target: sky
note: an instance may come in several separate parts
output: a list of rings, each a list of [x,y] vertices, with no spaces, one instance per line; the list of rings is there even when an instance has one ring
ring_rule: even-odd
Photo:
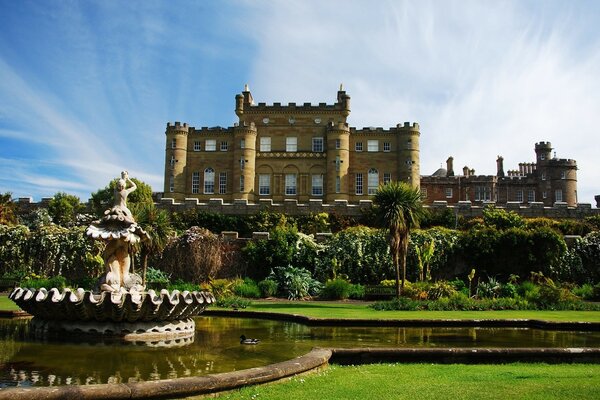
[[[77,195],[84,202],[123,170],[151,185],[154,191],[163,191],[166,122],[180,121],[195,126],[233,126],[235,97],[248,84],[256,102],[334,103],[340,82],[352,99],[351,127],[378,126],[388,128],[405,121],[420,123],[421,174],[432,174],[451,155],[459,172],[465,164],[480,174],[496,174],[496,156],[503,155],[505,169],[518,169],[518,163],[535,161],[534,143],[550,140],[558,158],[577,159],[579,202],[595,204],[594,195],[600,194],[599,141],[600,107],[600,1],[508,1],[464,0],[410,1],[334,0],[228,1],[0,0],[0,193],[11,192],[14,198],[31,197],[36,201],[62,191]]]

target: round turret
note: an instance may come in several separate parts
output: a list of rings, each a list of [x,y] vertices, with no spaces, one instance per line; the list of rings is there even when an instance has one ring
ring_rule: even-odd
[[[234,128],[234,145],[233,168],[233,190],[235,199],[242,199],[254,201],[254,194],[256,146],[257,130],[254,123],[247,124],[242,123]]]
[[[343,123],[329,125],[327,132],[327,151],[326,182],[327,187],[326,194],[326,201],[331,202],[338,200],[349,200],[348,190],[349,184],[349,177],[348,173],[350,161],[350,154],[349,150],[350,146],[350,132],[348,124]]]
[[[166,135],[165,180],[164,189],[165,197],[172,197],[179,200],[185,199],[186,187],[185,169],[187,160],[187,155],[188,135],[190,128],[187,123],[176,122],[173,124],[167,123]]]
[[[420,161],[419,139],[420,135],[418,122],[411,124],[406,122],[403,124],[398,124],[396,128],[398,136],[397,144],[398,164],[398,180],[409,183],[415,187],[420,186]]]
[[[542,142],[544,141],[535,144],[535,150],[537,158],[537,163],[543,162],[551,159],[551,153],[553,149],[550,142]]]

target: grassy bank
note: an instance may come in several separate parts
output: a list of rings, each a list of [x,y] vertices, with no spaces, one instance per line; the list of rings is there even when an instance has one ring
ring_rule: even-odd
[[[301,302],[279,301],[255,301],[245,310],[252,311],[258,311],[297,314],[317,318],[377,319],[532,319],[552,321],[567,321],[600,322],[600,312],[596,311],[544,311],[526,310],[486,311],[377,311],[370,308],[365,303],[353,302]]]
[[[245,388],[219,397],[225,399],[254,399],[258,400],[279,399],[293,400],[298,399],[417,399],[596,399],[600,398],[600,365],[580,364],[549,365],[545,364],[467,365],[393,364],[375,364],[360,366],[332,366],[318,374],[296,377],[289,381],[278,384]]]
[[[2,294],[1,296],[0,294],[0,310],[13,311],[20,310],[20,309],[13,301],[8,298],[6,294]]]

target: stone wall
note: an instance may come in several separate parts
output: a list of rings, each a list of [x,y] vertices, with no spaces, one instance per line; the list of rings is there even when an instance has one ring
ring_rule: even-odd
[[[201,202],[197,199],[186,199],[182,202],[177,202],[171,198],[162,198],[157,204],[158,208],[166,209],[173,212],[194,209],[200,211],[230,215],[251,215],[263,210],[267,210],[292,215],[306,215],[323,212],[329,213],[334,212],[339,215],[359,217],[372,208],[373,204],[371,200],[362,200],[356,204],[343,200],[338,200],[333,203],[327,204],[320,200],[310,200],[306,203],[300,203],[296,200],[289,199],[282,202],[275,202],[271,199],[262,199],[257,203],[239,199],[229,203],[219,198],[211,199],[207,202]],[[568,218],[581,219],[590,216],[600,215],[600,208],[592,208],[591,203],[580,203],[575,207],[571,207],[564,203],[556,203],[551,207],[546,207],[542,202],[534,202],[525,205],[517,202],[509,202],[505,205],[496,205],[497,208],[513,211],[526,218],[543,217],[558,219]],[[492,202],[485,202],[480,205],[474,205],[469,201],[461,201],[456,204],[449,205],[446,201],[436,201],[432,204],[424,207],[431,210],[450,210],[458,215],[468,218],[481,217],[484,207],[496,204]],[[26,212],[34,209],[47,207],[50,199],[44,199],[40,202],[34,203],[31,198],[19,198],[17,204],[20,212]],[[88,205],[88,211],[92,208]]]

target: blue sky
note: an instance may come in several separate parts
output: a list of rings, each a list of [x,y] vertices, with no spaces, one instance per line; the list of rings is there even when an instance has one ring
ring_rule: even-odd
[[[50,197],[60,190],[75,194],[85,201],[124,169],[161,192],[163,185],[165,129],[167,121],[183,121],[195,126],[230,126],[235,122],[234,97],[248,82],[256,102],[334,102],[340,82],[352,98],[351,126],[392,126],[405,121],[421,123],[421,173],[433,173],[451,154],[459,171],[465,164],[482,174],[494,174],[496,156],[503,155],[506,169],[516,169],[519,162],[534,162],[534,142],[550,140],[559,157],[578,160],[579,202],[594,203],[593,195],[600,194],[599,141],[600,95],[600,1],[315,1],[310,0],[262,1],[28,1],[0,0],[0,192],[12,191],[14,197]]]

